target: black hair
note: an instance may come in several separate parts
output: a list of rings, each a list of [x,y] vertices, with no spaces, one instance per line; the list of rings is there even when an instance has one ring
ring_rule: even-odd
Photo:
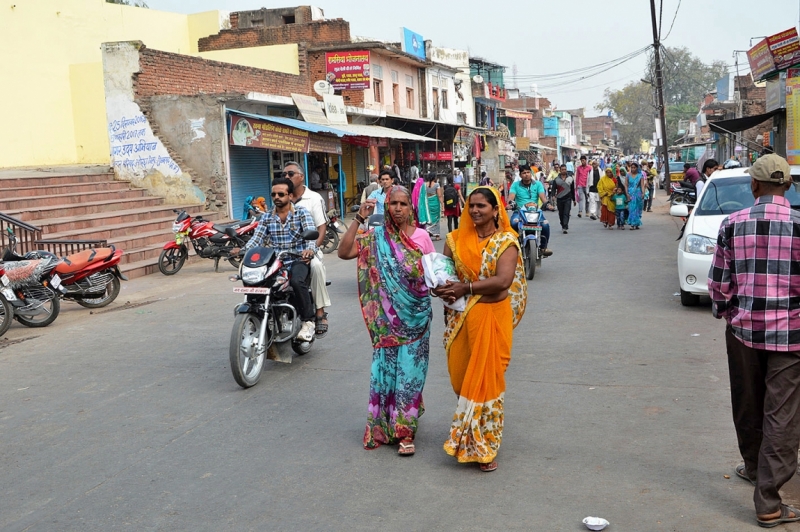
[[[702,170],[704,174],[707,168],[715,168],[720,165],[719,164],[715,159],[709,159],[703,164],[703,168]]]
[[[588,158],[584,155],[581,155],[580,158],[580,160],[585,160]]]
[[[481,175],[482,179],[484,177],[486,177],[486,172],[484,171],[482,171],[480,175]]]
[[[392,174],[389,170],[383,169],[379,174],[379,179],[384,175],[388,175],[391,179],[392,175]]]
[[[446,179],[446,184],[449,185],[454,185],[454,179],[452,175],[448,175]]]
[[[691,164],[687,162],[686,164],[685,162],[683,166],[685,170],[690,169],[692,165]]]
[[[496,198],[493,192],[484,188],[477,188],[468,195],[471,197],[476,194],[482,195],[490,205],[494,208],[498,208],[498,203]],[[497,220],[495,220],[495,224],[499,229],[499,224]]]
[[[532,172],[532,170],[530,166],[528,165],[520,165],[519,168],[520,173],[524,171],[528,171]]]
[[[436,180],[437,177],[435,172],[429,172],[425,179],[427,183],[428,182]]]
[[[288,188],[288,193],[293,195],[294,191],[294,183],[289,179],[280,177],[273,179],[272,184],[273,187],[277,185],[286,185]]]

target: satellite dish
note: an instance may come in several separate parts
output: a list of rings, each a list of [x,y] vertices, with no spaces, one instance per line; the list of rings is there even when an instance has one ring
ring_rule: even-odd
[[[480,75],[475,75],[474,77],[473,75],[472,81],[476,83],[476,84],[480,84],[483,83],[484,80],[482,76]]]
[[[313,88],[316,93],[320,96],[329,95],[333,95],[335,91],[331,83],[326,80],[319,80],[314,83]]]

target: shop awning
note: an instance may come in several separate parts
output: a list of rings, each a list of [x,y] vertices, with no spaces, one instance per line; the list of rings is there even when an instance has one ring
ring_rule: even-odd
[[[294,119],[282,117],[261,115],[230,109],[228,112],[238,115],[280,124],[301,130],[313,133],[323,133],[332,134],[341,137],[353,134],[334,127],[311,123]]]
[[[531,148],[535,148],[541,150],[556,151],[555,149],[550,147],[539,144],[531,144],[530,146]]]
[[[395,129],[374,125],[369,125],[351,124],[345,125],[341,124],[334,126],[340,130],[346,132],[346,135],[353,136],[362,136],[376,138],[385,138],[421,142],[440,142],[436,139],[410,133]]]
[[[775,115],[779,113],[785,112],[785,109],[776,109],[767,113],[734,119],[712,122],[707,122],[712,131],[720,133],[733,133],[743,131],[759,125]]]
[[[581,146],[577,146],[564,144],[562,147],[563,148],[569,149],[576,150],[580,151],[582,148]]]

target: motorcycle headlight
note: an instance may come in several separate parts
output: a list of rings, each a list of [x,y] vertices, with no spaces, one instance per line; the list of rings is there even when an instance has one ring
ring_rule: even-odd
[[[256,268],[250,268],[242,265],[241,273],[241,277],[243,282],[249,284],[255,284],[260,282],[264,280],[266,276],[267,270],[267,266],[263,266]]]
[[[709,255],[714,253],[716,245],[716,241],[710,238],[699,235],[692,234],[687,237],[685,245],[685,251],[688,253]]]
[[[538,223],[539,219],[539,213],[537,212],[524,212],[524,216],[527,223],[532,224]]]

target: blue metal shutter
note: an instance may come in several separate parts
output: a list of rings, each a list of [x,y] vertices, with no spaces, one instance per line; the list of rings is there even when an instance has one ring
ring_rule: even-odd
[[[232,198],[231,202],[233,218],[238,220],[242,217],[244,202],[247,196],[257,197],[262,196],[266,198],[267,204],[271,204],[270,151],[266,149],[235,146],[230,146],[230,173]]]

